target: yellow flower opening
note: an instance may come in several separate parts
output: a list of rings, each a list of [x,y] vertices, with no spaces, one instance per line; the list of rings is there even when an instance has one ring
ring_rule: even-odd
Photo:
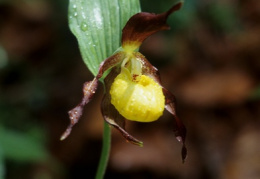
[[[111,102],[122,116],[129,120],[141,122],[151,122],[156,120],[163,114],[165,103],[165,98],[162,91],[162,87],[157,83],[150,77],[143,75],[138,76],[138,80],[133,79],[128,69],[122,67],[121,72],[115,79],[112,85],[110,90],[111,98]]]

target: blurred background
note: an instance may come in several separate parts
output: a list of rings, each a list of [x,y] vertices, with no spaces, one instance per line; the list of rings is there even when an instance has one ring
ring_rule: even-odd
[[[147,124],[128,122],[126,128],[132,135],[144,142],[144,147],[140,148],[127,143],[117,131],[113,130],[111,155],[105,178],[144,179],[148,178],[198,179],[260,179],[260,147],[259,143],[260,127],[260,1],[252,0],[186,0],[183,9],[168,18],[172,30],[157,33],[145,41],[140,50],[160,71],[163,85],[177,97],[177,113],[188,129],[187,140],[188,158],[182,165],[180,152],[181,146],[174,137],[171,116],[166,112],[158,121]],[[75,37],[69,31],[67,19],[68,2],[63,0],[0,0],[0,178],[13,179],[72,179],[94,178],[101,150],[103,120],[100,111],[100,104],[103,92],[101,87],[92,101],[86,107],[82,118],[65,141],[58,141],[70,121],[66,113],[80,101],[82,94],[82,84],[92,79],[92,75],[87,69],[81,58]],[[141,0],[142,10],[157,13],[165,11],[173,4],[174,0]]]

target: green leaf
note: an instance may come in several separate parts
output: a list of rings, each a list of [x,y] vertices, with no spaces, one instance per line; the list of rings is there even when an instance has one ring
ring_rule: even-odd
[[[5,159],[9,159],[19,161],[45,161],[48,159],[48,155],[47,151],[44,146],[42,141],[39,141],[33,137],[31,135],[17,132],[10,130],[4,129],[4,128],[0,126],[0,145],[1,151]]]
[[[5,177],[4,178],[5,174],[5,168],[4,157],[3,152],[1,146],[0,147],[0,179],[4,179]]]
[[[140,12],[140,7],[139,0],[70,0],[69,7],[69,26],[72,32],[76,37],[78,41],[80,50],[83,60],[91,72],[96,75],[98,71],[99,64],[108,57],[112,55],[120,46],[121,32],[128,19],[133,15]]]

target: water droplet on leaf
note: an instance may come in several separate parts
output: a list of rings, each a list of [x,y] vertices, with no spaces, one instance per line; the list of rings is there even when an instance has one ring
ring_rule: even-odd
[[[88,29],[87,24],[84,22],[82,22],[81,25],[81,27],[80,27],[82,31],[87,31]]]
[[[86,19],[86,16],[84,12],[80,13],[82,14],[82,18],[85,19]]]

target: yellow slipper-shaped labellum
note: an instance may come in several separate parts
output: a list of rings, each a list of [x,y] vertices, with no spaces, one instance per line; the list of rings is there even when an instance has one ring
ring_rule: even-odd
[[[141,122],[151,122],[157,120],[163,113],[165,102],[165,98],[162,91],[162,87],[151,78],[147,76],[143,75],[138,76],[138,80],[133,80],[130,73],[127,69],[123,68],[122,69],[121,73],[115,78],[110,90],[111,98],[111,102],[122,116],[129,120]]]

